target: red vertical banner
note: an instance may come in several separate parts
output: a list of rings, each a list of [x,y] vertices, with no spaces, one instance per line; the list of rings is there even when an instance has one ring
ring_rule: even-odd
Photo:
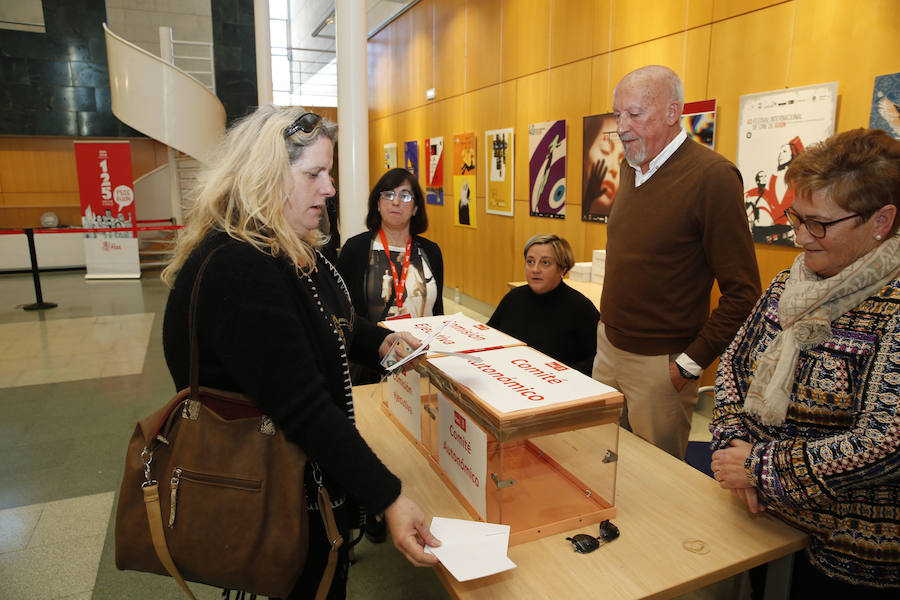
[[[82,227],[94,229],[109,229],[135,227],[134,191],[129,142],[107,141],[75,142],[74,146],[82,212]],[[87,270],[86,278],[131,278],[140,276],[136,232],[109,231],[85,233],[85,243]]]

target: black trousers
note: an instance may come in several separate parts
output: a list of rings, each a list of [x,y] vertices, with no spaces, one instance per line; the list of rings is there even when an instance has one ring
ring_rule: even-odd
[[[307,559],[304,569],[293,590],[286,600],[309,600],[314,599],[325,569],[330,551],[330,545],[327,539],[321,515],[318,511],[309,511],[309,546]],[[349,567],[350,529],[348,521],[353,518],[348,515],[346,505],[335,509],[335,516],[344,541],[338,552],[338,561],[334,576],[327,598],[329,600],[345,600]]]
[[[876,600],[896,600],[900,595],[900,588],[877,588],[861,585],[855,585],[831,578],[814,567],[809,561],[805,551],[801,551],[794,554],[794,559],[791,583],[790,600],[851,600],[855,599]],[[750,576],[752,595],[753,600],[763,600],[767,570],[767,564],[750,570]]]

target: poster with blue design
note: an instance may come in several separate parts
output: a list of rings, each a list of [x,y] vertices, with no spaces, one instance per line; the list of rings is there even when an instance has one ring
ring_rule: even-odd
[[[681,120],[682,126],[688,137],[712,149],[715,145],[715,133],[716,99],[688,102],[684,104]]]
[[[404,155],[405,159],[405,168],[418,179],[419,172],[418,147],[418,141],[407,141],[405,144],[405,151]]]
[[[900,73],[881,75],[875,78],[869,128],[880,129],[887,131],[894,139],[900,140]]]
[[[529,125],[529,199],[531,216],[558,218],[566,218],[566,120],[559,120],[542,123]]]

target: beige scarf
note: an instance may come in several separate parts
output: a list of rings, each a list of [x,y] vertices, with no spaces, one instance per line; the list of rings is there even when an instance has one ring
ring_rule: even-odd
[[[800,352],[819,345],[831,337],[831,322],[858,305],[896,277],[900,268],[900,237],[893,236],[832,277],[823,280],[806,268],[803,254],[798,255],[794,261],[778,306],[778,313],[782,329],[759,357],[743,408],[745,413],[755,415],[765,425],[782,425],[788,412],[796,362]]]

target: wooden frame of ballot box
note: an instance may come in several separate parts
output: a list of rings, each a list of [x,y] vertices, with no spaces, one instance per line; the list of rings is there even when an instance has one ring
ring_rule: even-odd
[[[618,439],[618,423],[623,403],[622,394],[526,346],[511,347],[475,352],[483,361],[471,364],[460,358],[433,355],[408,374],[391,373],[383,387],[383,411],[417,448],[474,519],[510,525],[510,545],[514,545],[615,517],[615,482]],[[568,400],[557,398],[551,402],[525,401],[535,407],[499,407],[479,395],[478,390],[493,397],[488,385],[509,385],[509,380],[524,378],[523,373],[497,377],[498,369],[488,365],[501,365],[506,359],[536,365],[529,370],[543,373],[544,380],[573,383],[581,395]],[[560,438],[567,431],[603,425],[578,451],[583,460],[602,463],[608,474],[602,490],[585,484],[551,457],[572,444]],[[542,389],[528,385],[536,398]],[[482,365],[467,373],[464,365]]]

